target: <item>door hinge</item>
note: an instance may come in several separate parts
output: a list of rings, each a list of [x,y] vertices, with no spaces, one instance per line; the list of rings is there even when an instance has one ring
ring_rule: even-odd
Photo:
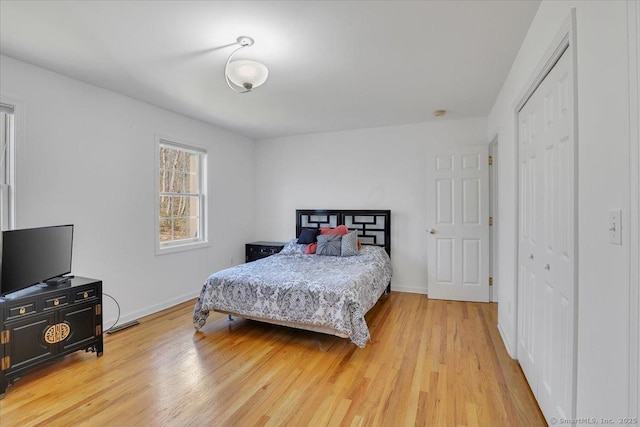
[[[0,344],[5,344],[9,342],[10,340],[10,332],[9,330],[5,330],[0,332]]]
[[[10,356],[6,356],[1,359],[0,360],[0,370],[4,371],[8,370],[11,366]]]
[[[491,156],[488,157],[488,162],[489,166],[492,166],[493,164],[493,157]]]
[[[96,336],[100,336],[102,333],[102,327],[101,325],[97,325],[96,328]]]
[[[95,307],[95,313],[96,315],[100,315],[101,313],[101,304],[97,304]]]
[[[493,217],[489,217],[489,226],[493,226]]]
[[[489,286],[493,286],[493,277],[489,277]]]

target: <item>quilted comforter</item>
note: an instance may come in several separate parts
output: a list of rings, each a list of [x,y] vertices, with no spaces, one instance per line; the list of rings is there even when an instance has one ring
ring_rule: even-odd
[[[193,319],[195,328],[199,330],[205,323],[210,310],[234,313],[260,319],[297,323],[302,329],[306,325],[330,328],[348,337],[359,347],[363,347],[371,337],[364,316],[369,309],[373,307],[390,282],[392,271],[390,259],[382,247],[364,245],[357,256],[343,257],[294,254],[290,255],[280,254],[220,271],[211,275],[205,283],[194,309]]]

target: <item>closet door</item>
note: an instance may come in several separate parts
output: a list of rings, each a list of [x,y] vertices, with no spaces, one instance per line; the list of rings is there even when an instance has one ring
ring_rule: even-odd
[[[539,281],[540,277],[539,225],[537,219],[539,212],[539,150],[536,144],[536,135],[539,131],[541,99],[534,94],[519,113],[519,225],[518,314],[518,360],[533,392],[537,397],[537,389],[538,377],[536,368],[539,364],[540,340],[541,301]]]
[[[574,370],[575,234],[575,145],[573,131],[573,77],[570,53],[566,50],[519,113],[519,217],[518,294],[518,358],[527,379],[547,420],[552,417],[567,418],[572,416]]]

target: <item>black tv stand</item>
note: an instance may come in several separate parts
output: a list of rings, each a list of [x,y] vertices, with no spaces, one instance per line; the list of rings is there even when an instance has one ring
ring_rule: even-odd
[[[102,310],[102,281],[80,277],[67,277],[67,283],[46,286],[36,285],[0,298],[0,399],[4,396],[6,388],[25,374],[37,368],[78,350],[93,351],[100,357],[103,353]]]

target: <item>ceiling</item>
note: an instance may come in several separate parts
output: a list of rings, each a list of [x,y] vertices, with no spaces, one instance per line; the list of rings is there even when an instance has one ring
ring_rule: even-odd
[[[540,3],[534,1],[100,1],[0,1],[0,53],[257,139],[299,134],[443,120],[432,115],[434,110],[447,109],[445,120],[487,116],[495,100]],[[243,95],[232,91],[226,85],[222,69],[237,37],[243,35],[255,38],[255,45],[242,49],[233,59],[252,59],[266,64],[270,77],[263,86]]]

